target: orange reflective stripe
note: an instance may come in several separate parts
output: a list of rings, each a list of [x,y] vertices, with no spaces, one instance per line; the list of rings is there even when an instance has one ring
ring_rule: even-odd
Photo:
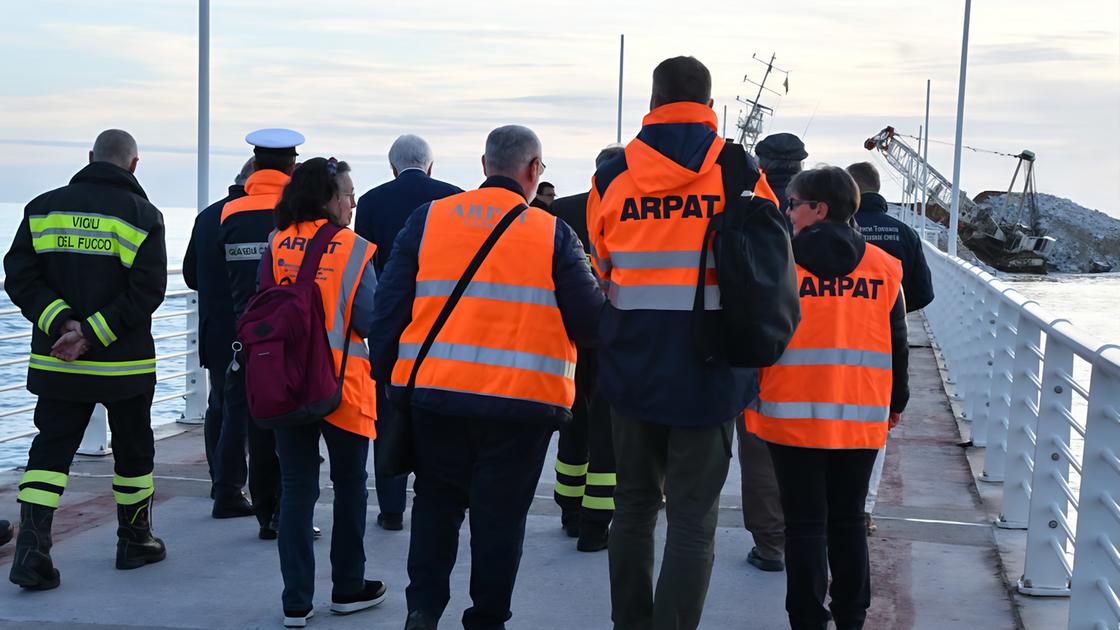
[[[821,279],[798,267],[798,278],[801,288],[802,320],[786,351],[774,366],[760,370],[760,394],[746,412],[747,428],[765,440],[793,446],[836,449],[853,448],[880,448],[885,444],[892,385],[890,323],[890,313],[898,295],[901,278],[901,264],[870,243],[859,266],[845,278]]]
[[[568,337],[556,300],[552,272],[556,218],[543,211],[530,207],[504,234],[477,272],[443,329],[417,375],[417,387],[523,400],[570,408],[574,398],[575,347]],[[431,203],[421,245],[412,320],[400,338],[400,353],[391,377],[394,385],[407,385],[417,351],[468,263],[501,217],[524,199],[503,188],[485,188],[456,195]]]

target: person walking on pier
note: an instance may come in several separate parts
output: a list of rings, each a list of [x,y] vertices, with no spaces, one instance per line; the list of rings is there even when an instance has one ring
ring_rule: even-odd
[[[219,243],[220,217],[226,203],[245,196],[244,184],[253,171],[253,161],[251,157],[243,166],[224,198],[210,205],[197,215],[183,262],[183,278],[188,287],[198,292],[198,353],[200,365],[208,370],[209,392],[204,424],[204,439],[206,456],[211,480],[212,516],[216,518],[244,517],[253,515],[252,507],[243,493],[247,472],[245,455],[246,445],[244,430],[233,430],[238,439],[220,440],[225,416],[223,412],[226,369],[233,355],[232,346],[236,335],[232,299],[223,251]]]
[[[849,174],[839,167],[823,167],[799,173],[791,182],[788,211],[794,230],[793,251],[796,262],[802,319],[791,342],[776,364],[760,371],[760,393],[745,412],[746,428],[768,442],[779,485],[785,521],[787,580],[786,608],[793,630],[826,630],[830,616],[825,606],[826,591],[831,594],[830,612],[838,630],[862,628],[871,599],[868,545],[864,530],[863,505],[876,453],[885,444],[888,428],[898,424],[909,397],[907,376],[908,350],[901,264],[887,253],[868,242],[848,223],[859,204],[859,191]]]
[[[274,429],[282,476],[278,549],[284,583],[283,602],[285,626],[301,628],[312,614],[315,573],[312,518],[319,491],[319,437],[325,441],[330,455],[330,477],[334,487],[334,516],[331,536],[332,594],[331,612],[347,615],[382,603],[387,592],[384,582],[365,580],[364,542],[367,497],[366,464],[370,440],[375,437],[375,398],[367,349],[362,339],[369,333],[377,278],[372,261],[376,247],[348,229],[355,203],[350,168],[345,162],[315,158],[304,163],[294,172],[275,209],[275,230],[261,260],[261,275],[277,285],[295,282],[321,231],[330,229],[330,239],[323,245],[315,279],[319,286],[336,375],[344,367],[340,405],[320,421]]]
[[[720,493],[729,469],[735,421],[752,397],[756,371],[704,360],[693,336],[693,315],[701,247],[710,218],[724,209],[723,169],[716,162],[726,143],[717,134],[717,117],[712,108],[710,72],[701,62],[689,56],[664,60],[654,69],[650,108],[637,137],[627,145],[623,156],[606,162],[594,175],[587,211],[592,260],[610,299],[601,319],[599,347],[599,388],[611,407],[617,478],[614,516],[608,545],[614,628],[694,629],[700,622],[714,560],[714,542]],[[668,525],[664,557],[655,591],[653,582],[654,533],[663,494]],[[752,160],[744,154],[744,170],[758,176],[753,194],[778,202]]]
[[[614,510],[615,469],[609,405],[598,391],[597,381],[598,365],[595,347],[578,347],[575,402],[572,408],[573,421],[560,428],[555,469],[554,499],[561,508],[561,525],[568,536],[577,538],[577,550],[587,552],[601,551],[607,547],[609,526]],[[590,253],[586,211],[589,192],[555,199],[549,211],[573,228],[589,257]],[[612,145],[603,149],[595,159],[596,169],[623,154],[623,145]]]
[[[523,545],[526,520],[553,430],[570,419],[575,392],[576,344],[592,344],[603,299],[573,229],[546,212],[526,205],[545,169],[539,138],[526,127],[511,125],[493,130],[486,139],[483,169],[487,177],[480,188],[434,201],[412,213],[396,242],[376,294],[370,346],[377,380],[391,383],[392,396],[412,418],[416,474],[408,561],[407,630],[434,630],[450,598],[449,579],[456,560],[459,530],[469,509],[471,537],[471,606],[461,618],[466,630],[506,628]]]
[[[868,162],[859,162],[846,168],[860,189],[860,203],[855,220],[865,240],[879,247],[902,263],[902,284],[906,300],[907,313],[923,309],[934,299],[932,280],[919,235],[903,222],[887,214],[887,202],[880,194],[880,176],[874,165]],[[873,515],[885,461],[885,447],[879,451],[871,476],[864,510],[868,536],[878,530]]]
[[[60,576],[50,555],[53,517],[68,482],[68,472],[97,402],[107,407],[114,457],[113,491],[118,515],[116,568],[133,569],[165,559],[164,541],[152,536],[154,442],[150,415],[155,386],[156,361],[151,317],[166,295],[167,266],[163,218],[134,176],[139,159],[136,141],[126,131],[111,129],[98,134],[87,164],[66,186],[40,195],[29,203],[4,262],[7,294],[33,325],[27,389],[38,397],[33,420],[38,432],[30,448],[26,470],[19,485],[20,523],[10,581],[27,589],[50,589],[59,586]]]
[[[458,187],[431,177],[434,160],[431,146],[421,136],[406,134],[397,138],[390,147],[388,157],[394,179],[369,190],[358,199],[353,230],[360,236],[376,246],[374,265],[378,274],[382,273],[393,248],[393,243],[411,213],[417,208],[427,203],[462,191]],[[379,513],[375,522],[384,529],[395,531],[403,529],[403,516],[406,505],[407,475],[386,478],[375,474],[375,481]],[[387,400],[388,383],[377,383],[377,412],[383,417],[396,411]],[[380,442],[374,441],[374,460],[377,461]]]
[[[767,443],[746,430],[745,423],[736,421],[736,427],[741,483],[742,507],[744,526],[752,535],[754,545],[747,555],[747,562],[760,570],[774,572],[784,571],[784,518],[782,513],[779,489]],[[788,133],[775,133],[767,136],[755,146],[755,151],[761,168],[783,211],[788,207],[787,187],[792,178],[802,170],[802,163],[808,156],[804,143],[796,135]]]
[[[227,202],[222,208],[218,237],[228,277],[235,319],[240,318],[249,300],[257,291],[259,264],[274,226],[273,210],[296,165],[297,153],[295,148],[304,142],[303,134],[287,129],[262,129],[248,134],[245,141],[254,146],[254,171],[245,182],[245,196]],[[280,475],[273,432],[258,426],[250,417],[246,396],[244,370],[239,369],[240,357],[234,352],[226,376],[223,426],[218,447],[220,451],[226,451],[228,440],[241,445],[247,439],[249,456],[248,481],[253,509],[259,525],[259,539],[275,539],[277,535],[280,482]]]

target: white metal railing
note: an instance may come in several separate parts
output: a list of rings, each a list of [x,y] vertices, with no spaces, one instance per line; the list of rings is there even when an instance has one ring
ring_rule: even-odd
[[[1017,585],[1020,593],[1037,596],[1070,596],[1069,628],[1076,630],[1120,627],[1120,364],[1120,346],[1100,343],[1064,319],[1051,317],[1037,304],[982,269],[924,243],[938,298],[924,311],[946,368],[950,393],[961,405],[963,419],[971,422],[973,445],[986,447],[982,480],[1004,484],[998,527],[1027,530],[1024,573]]]
[[[203,423],[207,402],[207,376],[198,359],[198,306],[197,294],[191,289],[169,291],[165,295],[165,301],[152,317],[153,321],[185,317],[185,324],[182,330],[154,335],[157,346],[157,384],[184,378],[184,386],[181,392],[168,395],[157,395],[153,401],[153,406],[181,400],[185,403],[178,422],[189,424]],[[110,453],[106,410],[99,404],[95,410],[78,452],[89,455],[102,455]],[[29,404],[0,411],[0,419],[31,414],[35,406],[28,397]],[[9,343],[30,338],[32,334],[29,322],[25,332],[0,335],[0,343]],[[0,443],[28,437],[38,433],[34,428],[0,435]],[[161,366],[166,367],[168,361],[185,357],[185,369],[173,372],[159,371]],[[178,338],[185,338],[184,350],[169,351],[162,342]],[[0,394],[25,390],[26,382],[19,382],[0,386]],[[0,361],[0,368],[26,364],[30,357],[23,357]],[[0,309],[0,317],[21,317],[19,308]],[[181,276],[181,268],[169,269],[169,277]],[[183,307],[170,301],[185,300]],[[0,277],[0,290],[4,285],[4,279]]]

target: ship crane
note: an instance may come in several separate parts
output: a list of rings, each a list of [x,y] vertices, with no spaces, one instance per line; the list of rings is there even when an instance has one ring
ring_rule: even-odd
[[[959,202],[961,238],[977,255],[1000,270],[1042,272],[1046,264],[1045,256],[1055,241],[1053,237],[1036,234],[1033,227],[1021,224],[1023,198],[1020,202],[1020,212],[1015,221],[1000,221],[987,209],[971,199],[961,191]],[[930,201],[946,210],[952,207],[952,183],[932,166],[925,164],[917,151],[900,138],[893,127],[889,126],[864,142],[865,150],[879,150],[887,163],[903,177],[904,194],[915,200],[925,191]],[[1012,179],[1012,188],[1023,165],[1027,163],[1024,197],[1030,196],[1031,210],[1035,211],[1033,179],[1034,153],[1026,150],[1015,156],[1020,159]],[[1032,223],[1037,215],[1032,211]],[[1011,201],[1008,194],[1005,203]]]
[[[774,108],[761,104],[764,91],[780,96],[783,94],[765,86],[774,71],[785,75],[783,86],[787,94],[789,89],[788,80],[789,71],[778,68],[774,64],[777,55],[773,53],[768,63],[758,58],[757,53],[752,55],[752,59],[764,65],[766,69],[761,82],[752,81],[748,76],[744,76],[743,82],[757,86],[758,90],[753,99],[737,97],[738,101],[747,107],[746,111],[740,113],[736,123],[738,134],[737,142],[745,147],[749,151],[753,153],[753,149],[764,129],[766,118],[774,116]]]

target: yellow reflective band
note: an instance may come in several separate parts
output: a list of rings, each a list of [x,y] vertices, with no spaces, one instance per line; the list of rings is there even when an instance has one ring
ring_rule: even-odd
[[[57,315],[70,307],[63,299],[56,299],[49,304],[43,311],[38,320],[37,325],[45,334],[50,334],[50,328]]]
[[[114,490],[113,494],[117,504],[122,505],[133,505],[141,502],[151,497],[154,493],[154,488],[148,487],[132,493],[121,492]]]
[[[602,486],[616,486],[616,473],[588,473],[586,481],[587,485]]]
[[[60,496],[59,494],[34,488],[25,488],[20,490],[16,500],[25,503],[39,505],[52,508],[58,508],[60,501]]]
[[[131,267],[135,259],[137,250],[147,237],[147,233],[116,217],[94,213],[56,212],[28,217],[33,247],[37,253],[60,251],[119,257],[124,266]]]
[[[29,364],[30,368],[46,371],[84,375],[103,376],[125,376],[155,373],[156,369],[156,363],[154,358],[145,360],[112,362],[78,360],[68,362],[49,356],[32,353]]]
[[[580,465],[575,465],[564,463],[557,459],[555,469],[558,473],[574,477],[579,477],[585,475],[588,469],[588,462]]]
[[[20,485],[33,482],[38,482],[45,483],[63,488],[67,487],[68,481],[68,474],[59,472],[40,470],[27,470],[22,477],[20,481]]]
[[[603,510],[615,510],[615,503],[613,497],[597,497],[589,495],[584,495],[583,497],[581,506],[588,509]]]
[[[584,496],[584,486],[572,486],[556,482],[554,489],[557,494],[561,496],[578,498]]]
[[[98,312],[86,319],[103,345],[107,346],[116,341],[117,337],[111,330],[103,316]]]
[[[114,475],[113,480],[113,486],[119,486],[137,488],[152,488],[154,484],[153,476],[150,472],[149,474],[137,477],[123,477],[118,475]]]

